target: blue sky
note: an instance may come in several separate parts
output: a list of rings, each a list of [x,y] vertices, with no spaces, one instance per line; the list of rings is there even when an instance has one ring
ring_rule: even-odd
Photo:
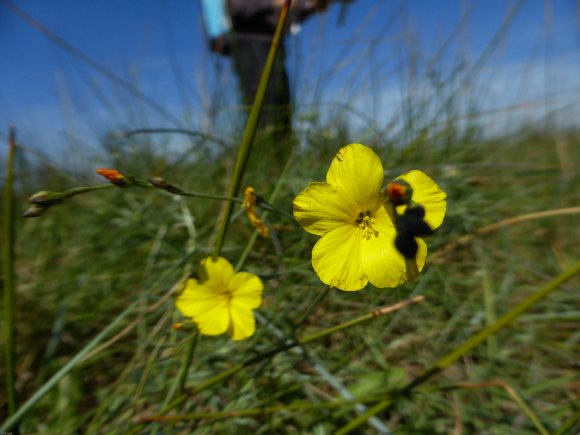
[[[499,121],[484,116],[480,120],[499,132],[524,122],[535,122],[554,109],[558,123],[568,126],[578,114],[580,91],[580,67],[578,9],[576,0],[529,0],[520,2],[501,0],[355,0],[349,7],[344,24],[338,25],[339,5],[333,5],[328,11],[305,22],[299,34],[288,38],[288,66],[299,116],[315,112],[330,117],[348,105],[347,122],[355,129],[370,127],[393,135],[409,116],[417,123],[429,123],[449,94],[457,93],[460,113],[475,104],[479,112],[503,110]],[[238,119],[236,84],[229,61],[207,51],[197,0],[142,0],[138,2],[106,0],[16,0],[17,6],[98,64],[131,83],[170,114],[172,121],[40,33],[0,1],[0,51],[3,60],[0,72],[0,134],[4,142],[8,124],[17,125],[21,143],[29,148],[57,153],[68,148],[96,149],[103,136],[109,132],[144,127],[169,127],[177,122],[185,127],[227,136]],[[511,22],[492,49],[488,48],[514,5],[519,5]]]

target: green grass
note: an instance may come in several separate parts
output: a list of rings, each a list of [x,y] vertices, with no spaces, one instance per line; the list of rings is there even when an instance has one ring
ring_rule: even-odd
[[[382,160],[387,181],[414,167],[429,173],[448,194],[448,210],[444,225],[428,240],[429,252],[426,269],[416,281],[391,290],[369,287],[359,292],[328,291],[312,270],[309,259],[316,239],[283,214],[268,213],[272,239],[257,237],[237,204],[221,252],[234,264],[243,259],[244,269],[260,275],[266,285],[256,334],[247,341],[233,342],[226,337],[192,337],[191,330],[177,331],[171,325],[184,320],[174,306],[174,291],[200,260],[215,252],[223,204],[216,200],[176,196],[152,187],[112,188],[77,195],[48,210],[40,219],[16,219],[15,363],[17,392],[24,415],[20,426],[23,433],[257,433],[335,433],[378,404],[381,411],[356,429],[365,434],[387,427],[397,434],[491,433],[496,434],[574,433],[578,431],[580,378],[577,359],[580,350],[578,276],[567,281],[508,325],[453,360],[449,356],[482,330],[490,326],[579,262],[580,132],[548,132],[531,127],[494,139],[483,139],[477,117],[462,119],[460,104],[476,100],[475,94],[462,101],[453,79],[439,85],[438,116],[433,120],[428,101],[413,96],[413,83],[401,84],[405,98],[402,131],[394,134],[370,121],[362,132],[348,131],[349,116],[362,116],[342,101],[331,110],[313,107],[291,139],[308,146],[293,155],[285,169],[274,158],[280,145],[262,131],[257,134],[242,187],[251,185],[281,211],[291,212],[293,198],[312,181],[322,181],[336,151],[352,141],[372,146]],[[237,138],[220,145],[202,132],[189,132],[191,146],[178,156],[168,152],[167,137],[142,131],[129,137],[112,133],[103,140],[99,161],[142,180],[158,176],[184,189],[211,195],[228,195],[234,173]],[[61,191],[95,184],[94,174],[33,158],[16,149],[15,207],[18,213],[27,210],[26,197],[39,190]],[[393,313],[325,334],[327,330],[381,308],[421,294],[426,300]],[[512,18],[506,19],[487,48],[462,81],[469,81],[487,60]],[[325,337],[280,352],[288,341],[323,333]],[[141,419],[162,414],[184,417],[152,424]],[[8,399],[0,396],[0,421],[7,417]],[[431,368],[443,359],[447,367],[436,374]],[[427,64],[437,71],[438,53]],[[322,112],[337,114],[323,122]],[[1,381],[5,382],[4,354]]]
[[[456,240],[489,224],[520,215],[578,205],[578,172],[563,173],[553,135],[523,133],[497,140],[437,144],[419,143],[403,149],[376,148],[389,178],[413,167],[427,171],[447,192],[449,204],[445,224],[429,242],[430,263],[418,281],[393,289],[366,288],[363,292],[346,293],[334,290],[311,306],[324,289],[309,265],[310,251],[316,239],[284,217],[270,214],[269,221],[278,242],[258,238],[244,268],[265,277],[266,287],[261,314],[267,321],[248,342],[234,343],[226,337],[200,337],[185,385],[189,388],[251,356],[281,344],[272,327],[291,337],[308,335],[420,293],[428,300],[387,317],[361,324],[304,346],[305,353],[285,352],[250,367],[186,400],[178,412],[207,414],[202,418],[159,426],[160,433],[177,428],[205,433],[235,433],[245,429],[261,433],[332,433],[356,417],[352,404],[331,408],[289,409],[270,413],[211,419],[211,413],[304,403],[323,405],[341,396],[314,367],[320,365],[360,399],[372,399],[404,384],[578,260],[577,213],[522,221],[476,237],[464,245],[453,245]],[[138,308],[121,323],[132,328],[68,373],[22,421],[22,430],[28,433],[81,430],[91,433],[125,433],[135,427],[134,418],[159,412],[179,371],[189,334],[172,330],[171,323],[181,320],[167,292],[197,261],[211,253],[220,203],[211,200],[178,198],[161,191],[137,188],[108,190],[81,195],[55,207],[40,218],[18,221],[16,351],[19,396],[25,400],[125,309],[138,300]],[[478,383],[500,380],[514,388],[550,431],[555,431],[577,412],[579,378],[576,362],[579,349],[577,279],[567,283],[531,311],[427,383],[412,399],[399,399],[393,409],[376,417],[397,433],[448,433],[461,424],[465,433],[536,433],[536,427],[502,388],[442,388],[459,383]],[[232,157],[187,160],[164,172],[145,172],[165,157],[161,154],[146,162],[128,158],[120,169],[143,179],[156,174],[190,190],[222,195],[227,189]],[[351,139],[329,137],[318,145],[313,138],[307,151],[293,157],[274,205],[290,212],[292,198],[312,180],[322,180],[335,151]],[[222,254],[236,262],[253,232],[242,214],[233,220]],[[16,208],[25,211],[23,196],[40,187],[55,190],[87,184],[62,180],[62,173],[46,171],[40,186],[23,186]],[[266,183],[272,168],[252,167],[244,185]],[[564,157],[577,168],[580,136],[571,132],[566,138],[573,153]]]

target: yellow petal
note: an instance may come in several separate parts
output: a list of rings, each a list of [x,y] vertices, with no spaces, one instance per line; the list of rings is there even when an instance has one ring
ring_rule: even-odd
[[[263,284],[259,277],[253,274],[246,272],[240,272],[236,274],[230,282],[230,287],[233,297],[232,302],[250,309],[260,307],[262,298],[261,297],[263,289]]]
[[[194,280],[188,280],[186,287],[176,300],[176,305],[183,315],[190,317],[198,326],[202,334],[211,335],[218,335],[226,332],[229,325],[228,298],[227,294],[220,294]]]
[[[395,242],[396,232],[389,217],[383,218],[386,213],[383,208],[381,215],[377,216],[377,221],[373,227],[377,232],[379,236],[362,239],[362,248],[363,254],[362,261],[363,269],[368,279],[374,286],[379,288],[390,287],[395,287],[407,281],[407,274],[405,262],[405,258],[396,248],[394,242]],[[417,263],[419,271],[423,268],[425,261],[427,249],[423,240],[416,238],[419,247],[417,255]]]
[[[229,330],[229,334],[233,340],[242,340],[251,337],[255,331],[255,318],[252,310],[243,305],[239,304],[235,298],[231,304],[230,311],[231,321],[231,325]]]
[[[405,180],[412,186],[413,190],[412,201],[421,205],[425,208],[425,221],[429,226],[433,230],[437,228],[442,224],[446,210],[446,194],[430,177],[421,171],[417,170],[412,170],[396,178]]]
[[[201,334],[206,335],[219,335],[225,333],[230,327],[230,315],[228,303],[224,303],[198,316],[193,319],[197,325]]]
[[[327,174],[327,182],[334,186],[342,186],[359,207],[359,211],[376,210],[376,201],[382,187],[384,177],[382,164],[379,158],[372,149],[364,145],[358,144],[350,144],[340,149],[333,160]]]
[[[210,309],[216,305],[216,292],[201,284],[195,279],[188,280],[184,289],[176,300],[176,305],[183,315],[189,317],[193,317]]]
[[[360,290],[367,284],[368,280],[362,268],[361,259],[361,240],[363,231],[353,224],[336,228],[325,235],[317,242],[312,251],[312,264],[314,269],[321,281],[330,286],[335,287],[341,290],[350,291]]]
[[[208,257],[201,261],[198,271],[200,278],[200,282],[209,287],[218,291],[226,291],[230,281],[234,275],[234,268],[224,257]]]
[[[324,182],[313,182],[293,200],[293,214],[302,227],[307,231],[313,234],[322,235],[338,227],[355,221],[360,211],[359,208],[342,187],[336,187]]]

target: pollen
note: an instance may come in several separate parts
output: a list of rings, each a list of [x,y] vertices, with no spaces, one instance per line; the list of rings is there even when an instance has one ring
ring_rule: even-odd
[[[376,218],[371,216],[370,210],[365,212],[361,212],[359,213],[356,221],[359,227],[364,233],[363,237],[368,240],[373,236],[378,236],[378,232],[373,227],[376,222]]]

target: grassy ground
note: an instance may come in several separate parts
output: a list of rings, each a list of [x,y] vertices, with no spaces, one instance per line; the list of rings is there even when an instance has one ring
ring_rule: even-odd
[[[317,239],[283,216],[269,215],[273,238],[257,239],[244,268],[262,276],[266,284],[263,305],[258,312],[262,321],[252,339],[235,344],[226,337],[199,337],[185,386],[191,387],[247,358],[278,346],[285,337],[305,336],[414,295],[425,295],[426,301],[389,316],[375,319],[304,346],[302,353],[286,351],[250,367],[200,393],[189,396],[175,413],[203,413],[207,415],[172,424],[148,425],[141,432],[174,433],[332,433],[357,416],[352,406],[325,408],[345,388],[362,401],[371,401],[415,376],[578,260],[578,214],[529,217],[476,233],[489,225],[533,213],[579,206],[580,137],[575,131],[566,135],[528,131],[491,141],[476,137],[422,136],[404,149],[367,141],[382,158],[388,180],[413,167],[426,171],[448,194],[448,213],[443,226],[428,242],[430,253],[426,270],[417,281],[394,289],[376,289],[371,286],[360,292],[326,291],[310,267],[310,251]],[[169,400],[191,335],[171,328],[172,323],[182,320],[170,294],[173,285],[210,252],[221,204],[215,201],[179,198],[160,191],[134,188],[94,192],[71,199],[40,218],[17,221],[17,385],[22,402],[135,300],[139,305],[111,335],[116,336],[71,370],[22,422],[24,433],[126,433],[137,426],[134,418],[155,413]],[[510,386],[534,411],[549,431],[555,432],[578,411],[580,380],[578,368],[580,303],[577,277],[505,329],[416,391],[412,397],[399,398],[393,409],[376,417],[395,433],[459,433],[530,434],[538,431],[504,386]],[[252,184],[267,198],[279,183],[275,206],[290,212],[292,199],[311,181],[323,179],[334,153],[343,145],[362,140],[330,127],[304,133],[311,147],[295,155],[283,176],[265,159],[252,159],[244,185]],[[120,150],[111,165],[138,178],[162,176],[189,190],[224,194],[230,177],[234,151],[208,154],[209,143],[200,142],[188,158],[173,161],[160,151],[140,158]],[[41,189],[59,190],[85,184],[84,180],[58,169],[25,167],[17,166],[17,209],[25,210],[24,196]],[[232,223],[223,254],[235,264],[254,232],[241,213]],[[213,413],[306,403],[311,407],[214,418]],[[265,153],[275,145],[265,141],[257,148]],[[362,426],[361,433],[372,433],[380,426]],[[475,236],[458,244],[466,234]]]

